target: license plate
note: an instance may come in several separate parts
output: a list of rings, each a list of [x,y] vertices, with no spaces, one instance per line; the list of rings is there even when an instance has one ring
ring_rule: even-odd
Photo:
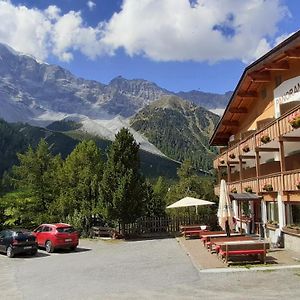
[[[71,242],[73,240],[69,238],[70,239],[65,239],[65,242]]]
[[[28,246],[24,247],[24,249],[31,249],[33,247],[31,246]]]

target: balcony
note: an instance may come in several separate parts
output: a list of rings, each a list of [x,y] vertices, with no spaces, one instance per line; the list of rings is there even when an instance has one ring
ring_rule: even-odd
[[[250,192],[258,194],[265,194],[274,193],[279,191],[286,192],[295,192],[300,191],[300,169],[297,170],[289,171],[282,173],[276,173],[269,175],[265,176],[261,176],[257,178],[253,178],[245,179],[241,181],[229,182],[228,185],[228,191],[233,193],[234,192],[241,193],[246,192]],[[216,185],[214,189],[215,194],[219,195],[220,186]],[[265,187],[269,187],[267,186],[272,186],[272,190],[266,190]]]
[[[279,191],[286,192],[292,191],[297,192],[300,188],[300,177],[299,173],[300,167],[300,128],[293,127],[290,123],[290,116],[296,113],[300,113],[300,105],[297,105],[291,110],[250,135],[236,144],[230,147],[215,159],[214,164],[222,173],[219,179],[223,178],[227,181],[229,190],[234,190],[238,192],[244,192],[247,187],[255,193],[271,193]],[[265,190],[264,186],[272,186],[272,191]],[[218,186],[214,190],[218,194]]]

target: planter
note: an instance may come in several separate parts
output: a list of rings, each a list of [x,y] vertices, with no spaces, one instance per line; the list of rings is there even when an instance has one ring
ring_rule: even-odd
[[[279,226],[278,224],[268,223],[266,224],[266,228],[273,230],[275,230],[280,227]]]
[[[244,188],[245,192],[252,193],[252,188],[251,187],[248,187]]]
[[[265,135],[263,136],[262,136],[260,140],[261,140],[262,143],[265,144],[271,141],[270,137],[266,135]]]
[[[242,149],[244,153],[245,151],[246,153],[250,151],[250,150],[249,146],[246,146]]]
[[[296,234],[299,235],[300,233],[300,228],[298,227],[289,227],[287,226],[283,228],[283,231],[286,233]]]
[[[273,188],[271,184],[266,184],[263,188],[263,190],[269,192],[273,191]]]

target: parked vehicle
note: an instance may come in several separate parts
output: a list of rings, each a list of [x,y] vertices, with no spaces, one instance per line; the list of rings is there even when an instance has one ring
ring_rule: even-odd
[[[33,233],[36,238],[38,246],[45,248],[48,253],[50,253],[59,248],[67,248],[71,250],[75,250],[78,245],[79,241],[79,234],[71,225],[63,223],[59,223],[55,224],[43,224],[36,228]]]
[[[36,255],[38,249],[35,236],[30,232],[26,230],[22,229],[7,229],[9,230],[4,230],[0,232],[0,252],[6,253],[6,255],[10,258],[14,257],[16,253],[17,254],[23,253],[27,253],[31,255]]]

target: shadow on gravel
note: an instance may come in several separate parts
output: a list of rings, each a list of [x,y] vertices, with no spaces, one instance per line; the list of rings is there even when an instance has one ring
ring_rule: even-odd
[[[87,252],[93,250],[89,248],[77,247],[76,250],[62,249],[56,249],[54,253],[65,254],[76,253]]]
[[[17,254],[11,259],[34,259],[44,257],[46,257],[51,256],[47,253],[46,253],[38,251],[36,255],[32,255],[24,253],[25,254]],[[4,254],[0,256],[7,256]]]

